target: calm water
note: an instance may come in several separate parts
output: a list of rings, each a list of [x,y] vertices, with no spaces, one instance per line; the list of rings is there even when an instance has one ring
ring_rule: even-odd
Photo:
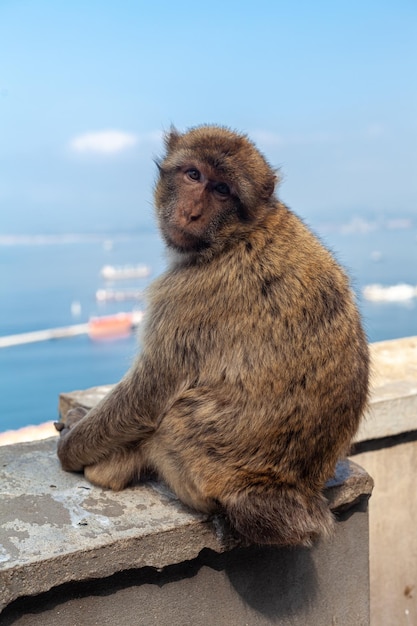
[[[92,315],[103,315],[133,308],[131,302],[119,304],[97,304],[94,292],[105,285],[99,274],[103,264],[116,265],[146,263],[153,270],[150,278],[118,283],[119,288],[134,287],[141,289],[162,270],[165,264],[162,245],[157,233],[151,231],[133,236],[96,237],[90,236],[42,241],[8,242],[0,237],[0,336],[85,322]],[[41,423],[57,417],[58,396],[60,392],[117,382],[129,366],[138,347],[135,337],[109,342],[93,342],[86,335],[73,338],[25,345],[0,350],[0,430]],[[370,342],[417,334],[417,297],[407,303],[371,303],[363,300],[359,294],[365,285],[373,283],[391,285],[403,282],[417,285],[417,229],[411,224],[367,225],[359,222],[346,227],[318,223],[312,226],[354,278],[354,287],[359,295],[365,325]],[[80,302],[81,311],[77,317],[71,313],[72,302]],[[137,308],[143,308],[142,303],[136,303]]]

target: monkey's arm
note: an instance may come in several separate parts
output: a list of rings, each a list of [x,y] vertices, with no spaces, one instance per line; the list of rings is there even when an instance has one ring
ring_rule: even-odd
[[[58,456],[64,469],[68,471],[82,471],[85,466],[95,464],[132,442],[139,442],[151,434],[155,428],[158,417],[166,404],[168,395],[170,391],[169,376],[164,375],[164,385],[160,384],[163,373],[155,370],[154,364],[141,357],[123,379],[105,397],[102,401],[82,418],[68,416],[68,420],[64,417],[57,427],[61,434],[58,444]]]

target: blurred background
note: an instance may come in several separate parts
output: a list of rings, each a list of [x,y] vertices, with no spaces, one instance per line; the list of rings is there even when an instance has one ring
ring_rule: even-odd
[[[329,247],[351,275],[370,342],[417,334],[417,81],[417,5],[413,0],[332,2],[328,1],[187,2],[101,1],[58,3],[51,0],[2,0],[0,8],[0,432],[57,418],[58,393],[116,382],[129,366],[139,343],[134,332],[116,325],[106,332],[119,312],[144,311],[143,289],[165,266],[164,250],[153,220],[152,193],[155,171],[153,159],[161,153],[163,132],[173,124],[180,130],[202,123],[220,123],[248,134],[282,175],[278,196],[303,218]],[[81,325],[83,333],[71,338],[17,344],[1,338],[37,331]]]

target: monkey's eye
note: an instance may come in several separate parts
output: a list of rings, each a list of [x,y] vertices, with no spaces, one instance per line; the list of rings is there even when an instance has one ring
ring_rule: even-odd
[[[217,193],[224,196],[230,195],[230,190],[229,186],[225,183],[217,183],[214,188]]]
[[[193,168],[188,170],[187,170],[186,174],[191,180],[196,181],[200,180],[201,175],[199,171],[199,170]]]

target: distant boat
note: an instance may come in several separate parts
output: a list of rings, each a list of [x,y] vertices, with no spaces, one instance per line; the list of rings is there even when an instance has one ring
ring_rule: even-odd
[[[383,286],[379,284],[374,284],[368,285],[363,288],[363,294],[366,300],[377,302],[409,302],[415,297],[417,297],[417,286],[402,283],[389,286]]]
[[[71,315],[74,317],[79,317],[81,314],[82,309],[81,304],[79,301],[73,301],[71,304],[70,311],[71,309]]]
[[[138,265],[133,265],[117,266],[107,265],[102,268],[100,273],[102,277],[106,280],[122,280],[136,278],[145,278],[149,276],[151,272],[150,267],[144,264],[140,264]]]
[[[143,292],[139,290],[133,289],[120,290],[104,289],[100,289],[96,291],[96,300],[99,302],[120,302],[130,300],[139,300],[143,299]]]
[[[129,313],[118,313],[113,315],[92,317],[89,321],[88,326],[88,336],[93,340],[119,339],[129,336],[132,332],[133,328],[139,324],[142,320],[144,315],[143,311],[136,311]]]

